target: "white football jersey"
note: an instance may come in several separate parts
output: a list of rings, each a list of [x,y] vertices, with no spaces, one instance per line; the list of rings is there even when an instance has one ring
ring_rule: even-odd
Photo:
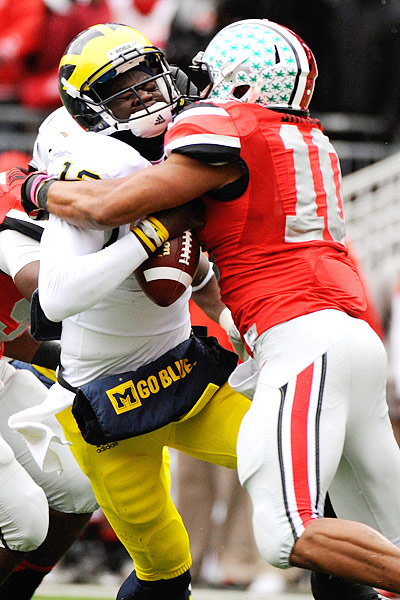
[[[39,293],[42,306],[49,319],[63,322],[61,359],[65,378],[73,385],[80,385],[99,377],[132,369],[155,359],[187,338],[190,332],[190,318],[188,306],[191,288],[173,305],[165,308],[159,307],[145,296],[132,273],[148,256],[129,230],[129,224],[119,228],[117,232],[82,229],[69,224],[51,215],[41,242],[41,265],[39,279]],[[142,168],[149,168],[149,163],[132,148],[116,139],[94,133],[79,131],[54,144],[49,155],[48,175],[64,179],[112,179],[129,175]],[[117,237],[115,242],[108,244],[112,234]]]

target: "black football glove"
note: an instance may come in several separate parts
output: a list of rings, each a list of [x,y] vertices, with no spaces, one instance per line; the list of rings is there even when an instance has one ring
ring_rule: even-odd
[[[199,92],[197,88],[189,78],[183,70],[176,66],[170,66],[171,73],[175,82],[175,84],[182,96],[185,96],[197,98],[199,96]]]
[[[29,174],[29,170],[27,168],[19,166],[15,166],[10,168],[7,172],[7,182],[8,186],[12,189],[14,184],[18,184],[21,180],[25,180]]]
[[[47,201],[47,193],[50,186],[57,179],[49,178],[46,172],[42,171],[36,171],[27,177],[21,188],[21,203],[25,211],[29,217],[35,220],[42,220],[48,218],[48,213],[46,209]]]

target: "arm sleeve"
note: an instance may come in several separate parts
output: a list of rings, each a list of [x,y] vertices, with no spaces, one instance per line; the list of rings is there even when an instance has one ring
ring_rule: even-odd
[[[42,238],[40,255],[39,292],[41,306],[47,317],[53,321],[59,321],[90,308],[111,292],[121,283],[148,257],[137,238],[129,232],[108,247],[102,248],[104,241],[104,232],[77,228],[51,215],[48,226]]]
[[[104,249],[104,231],[77,228],[50,214],[49,221],[41,241],[39,284],[39,295],[41,307],[49,319],[56,322],[89,309],[115,289],[147,258],[147,254],[140,243],[126,226],[128,233]],[[48,175],[70,180],[89,178],[113,179],[129,175],[142,168],[147,168],[149,163],[135,150],[122,142],[111,137],[88,132],[79,132],[68,137],[62,142],[59,138],[49,154]]]

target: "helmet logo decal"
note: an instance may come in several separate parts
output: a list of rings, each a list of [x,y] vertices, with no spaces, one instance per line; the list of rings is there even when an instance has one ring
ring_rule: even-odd
[[[118,57],[123,54],[130,51],[135,50],[139,47],[137,42],[132,42],[130,43],[125,43],[114,48],[109,50],[106,54],[109,59],[111,60]]]

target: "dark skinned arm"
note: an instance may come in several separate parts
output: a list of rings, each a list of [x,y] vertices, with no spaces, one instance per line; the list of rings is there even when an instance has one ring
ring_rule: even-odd
[[[147,169],[142,170],[128,177],[115,180],[105,180],[72,182],[56,181],[49,188],[47,198],[47,210],[74,225],[98,229],[110,228],[134,221],[148,214],[184,204],[210,191],[215,191],[238,179],[243,173],[240,167],[232,163],[221,166],[211,166],[178,154],[172,154],[163,164]]]
[[[22,334],[12,341],[4,342],[4,354],[11,359],[16,359],[31,364],[32,360],[40,346],[40,342],[36,341],[31,335],[28,327]]]
[[[221,312],[226,308],[220,297],[220,291],[217,279],[214,274],[206,285],[199,290],[192,293],[192,298],[196,304],[200,307],[207,316],[217,323],[219,323],[219,319]]]
[[[15,285],[23,296],[30,301],[32,294],[38,286],[39,261],[34,261],[26,265],[15,275],[14,280]]]

